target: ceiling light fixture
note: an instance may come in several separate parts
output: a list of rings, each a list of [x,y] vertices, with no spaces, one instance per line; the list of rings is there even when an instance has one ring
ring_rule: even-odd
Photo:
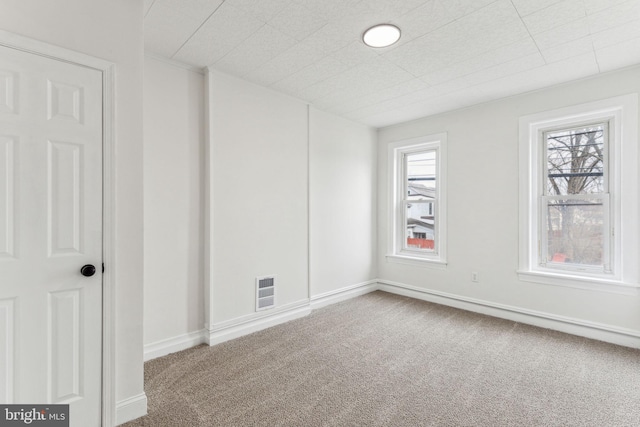
[[[368,46],[376,48],[388,47],[397,42],[400,38],[401,32],[399,28],[390,24],[378,24],[366,30],[363,35],[363,42]]]

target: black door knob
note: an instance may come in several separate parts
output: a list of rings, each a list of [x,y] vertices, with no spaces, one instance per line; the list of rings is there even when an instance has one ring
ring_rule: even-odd
[[[94,265],[87,264],[82,267],[80,271],[82,275],[86,277],[90,277],[92,276],[96,273],[96,269]]]

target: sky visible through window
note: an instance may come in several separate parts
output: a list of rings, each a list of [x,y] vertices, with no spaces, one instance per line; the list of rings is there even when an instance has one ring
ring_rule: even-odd
[[[433,150],[425,152],[407,155],[407,177],[410,184],[419,184],[428,188],[436,188],[436,152]]]

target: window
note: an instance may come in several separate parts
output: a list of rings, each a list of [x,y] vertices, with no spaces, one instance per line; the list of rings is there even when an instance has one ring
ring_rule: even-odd
[[[390,189],[389,259],[413,262],[432,262],[438,264],[445,264],[446,233],[444,165],[446,157],[446,133],[427,137],[397,142],[390,145],[389,157]]]
[[[600,285],[635,286],[638,277],[636,263],[638,251],[637,203],[637,96],[632,95],[525,117],[520,119],[520,278],[529,281],[593,288]]]
[[[541,199],[541,246],[540,265],[549,267],[575,269],[580,271],[611,272],[611,259],[610,242],[613,234],[608,183],[610,166],[608,153],[609,141],[609,122],[604,122],[573,128],[543,132],[542,136],[546,161],[541,162],[545,179]]]

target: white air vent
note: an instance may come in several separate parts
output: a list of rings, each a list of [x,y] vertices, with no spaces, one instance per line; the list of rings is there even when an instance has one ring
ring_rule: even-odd
[[[258,311],[274,307],[275,305],[275,276],[265,276],[256,278],[256,311]]]

